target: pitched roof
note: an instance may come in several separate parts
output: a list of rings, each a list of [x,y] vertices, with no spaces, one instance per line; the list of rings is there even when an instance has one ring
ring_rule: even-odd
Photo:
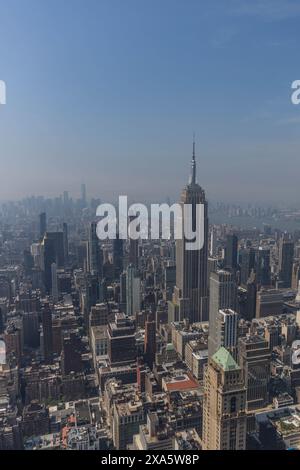
[[[228,350],[223,347],[220,347],[216,353],[212,356],[212,358],[217,364],[221,366],[221,368],[225,371],[234,370],[238,370],[240,369],[238,365]]]

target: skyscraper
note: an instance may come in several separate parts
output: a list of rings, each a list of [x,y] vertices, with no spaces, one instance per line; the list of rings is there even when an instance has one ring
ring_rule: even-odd
[[[23,312],[22,317],[22,326],[24,346],[33,348],[37,348],[40,343],[39,320],[39,316],[38,312]]]
[[[172,298],[174,287],[176,283],[176,265],[170,264],[165,267],[164,272],[164,295],[166,300],[171,300]]]
[[[214,227],[212,227],[211,230],[210,234],[210,238],[209,253],[211,257],[214,257],[216,253],[216,249],[217,241],[216,231]]]
[[[138,268],[139,248],[139,241],[140,240],[132,238],[130,233],[131,227],[130,223],[129,226],[129,238],[130,236],[129,245],[129,264],[131,264],[136,268]],[[129,222],[133,221],[136,217],[134,216],[129,216]]]
[[[226,241],[225,260],[225,266],[227,269],[236,270],[237,266],[238,243],[238,237],[234,234],[229,234],[231,235],[227,235]]]
[[[63,232],[46,232],[42,244],[43,261],[44,281],[46,291],[49,295],[51,293],[52,285],[52,273],[51,268],[52,262],[56,264],[58,268],[64,268],[64,253],[63,236]]]
[[[210,281],[210,291],[209,314],[209,329],[208,348],[209,356],[211,356],[222,346],[221,341],[222,316],[220,316],[220,310],[229,309],[235,311],[237,298],[237,288],[234,274],[225,270],[219,270],[211,274]]]
[[[255,335],[248,335],[247,337],[239,338],[238,345],[238,351],[239,363],[243,371],[245,379],[247,391],[247,409],[251,410],[265,407],[268,403],[268,384],[270,377],[271,352],[268,343],[265,338]]]
[[[119,279],[121,274],[123,271],[123,240],[119,238],[119,234],[117,232],[117,237],[113,241],[113,257],[114,277],[115,279]]]
[[[51,270],[52,288],[52,297],[54,302],[57,302],[58,298],[58,284],[57,271],[57,267],[56,263],[52,263],[51,266]]]
[[[141,298],[140,279],[139,275],[134,265],[130,264],[127,269],[126,280],[126,311],[127,315],[134,315],[140,311]]]
[[[270,250],[269,248],[259,247],[257,254],[256,269],[256,274],[257,284],[261,286],[270,286],[271,282],[270,256]]]
[[[127,300],[126,299],[127,290],[126,287],[127,273],[125,270],[120,276],[120,307],[121,311],[126,311]]]
[[[217,316],[216,327],[216,342],[218,346],[218,350],[222,345],[230,352],[235,359],[237,358],[237,349],[238,327],[238,313],[231,309],[220,309]]]
[[[87,259],[88,263],[88,270],[91,274],[95,274],[102,277],[103,262],[101,249],[100,247],[99,240],[97,234],[97,222],[92,222],[89,229],[88,250],[88,254]]]
[[[109,323],[107,331],[108,335],[108,353],[110,365],[120,365],[135,361],[136,357],[135,336],[135,326],[134,322],[123,313],[116,313],[114,321]]]
[[[43,343],[42,341],[43,347],[43,353],[45,364],[52,363],[53,359],[53,343],[52,320],[52,313],[49,305],[45,304],[41,312],[42,323]]]
[[[292,284],[293,263],[294,259],[294,244],[292,240],[287,238],[283,236],[280,240],[279,247],[279,275],[282,287],[286,288],[290,288]]]
[[[293,263],[292,276],[292,288],[296,290],[298,287],[300,279],[300,261],[298,260]]]
[[[250,275],[253,268],[254,270],[255,266],[255,251],[252,247],[245,249],[240,252],[241,276],[241,285],[245,287],[247,284]]]
[[[188,184],[182,191],[180,204],[182,208],[183,220],[185,216],[186,204],[192,205],[192,226],[194,231],[196,228],[196,204],[202,204],[204,209],[204,216],[203,220],[204,226],[204,243],[202,249],[198,250],[186,250],[185,244],[186,240],[184,236],[180,239],[176,239],[176,286],[174,290],[173,302],[169,304],[170,308],[176,311],[175,315],[180,319],[188,318],[192,322],[203,321],[208,319],[208,289],[207,270],[208,248],[208,208],[204,190],[196,183],[195,143],[193,143],[193,152],[191,166],[191,172]]]
[[[203,430],[202,437],[203,450],[244,450],[246,446],[246,415],[245,411],[246,403],[246,389],[244,383],[242,371],[229,352],[222,346],[209,360],[209,364],[205,371],[204,386],[203,421]]]

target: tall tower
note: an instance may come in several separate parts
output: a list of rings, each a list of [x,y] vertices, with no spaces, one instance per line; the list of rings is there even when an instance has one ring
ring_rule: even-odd
[[[282,283],[282,287],[286,288],[290,288],[292,284],[293,263],[294,259],[294,244],[292,240],[285,237],[281,237],[279,245],[279,271],[280,279]]]
[[[176,240],[176,286],[174,290],[173,303],[172,307],[177,313],[172,317],[178,317],[179,320],[187,318],[192,322],[204,321],[208,319],[208,294],[207,271],[208,249],[208,208],[204,190],[196,183],[196,177],[195,142],[193,142],[193,152],[191,164],[191,172],[188,184],[182,191],[180,203],[182,208],[183,221],[185,216],[186,204],[192,205],[192,226],[194,231],[196,228],[196,204],[203,204],[204,208],[204,244],[201,250],[186,250],[185,246],[186,240],[184,236],[180,239]]]
[[[298,291],[296,296],[295,299],[296,302],[300,302],[300,282],[299,280],[298,287]]]
[[[270,250],[269,248],[259,247],[257,254],[256,271],[257,280],[257,284],[261,286],[270,286],[271,282],[271,278],[270,257]]]
[[[51,267],[52,263],[55,263],[58,269],[63,268],[64,266],[64,253],[63,236],[63,232],[46,232],[46,233],[42,242],[42,257],[43,261],[42,264],[44,276],[44,282],[47,295],[51,293],[52,285],[52,274]]]
[[[114,275],[114,279],[119,279],[121,274],[123,270],[123,240],[119,238],[119,233],[117,233],[117,237],[113,241],[113,257]]]
[[[97,234],[97,222],[92,222],[89,229],[88,250],[88,271],[93,274],[95,274],[102,277],[102,267],[103,263],[102,256],[102,251],[100,247],[99,240]]]
[[[43,347],[43,352],[44,360],[46,364],[51,364],[53,361],[53,341],[52,318],[52,313],[49,304],[45,304],[41,312],[42,325],[43,343],[42,341]]]
[[[247,391],[247,409],[250,410],[258,409],[267,406],[268,402],[268,387],[270,376],[271,353],[268,342],[266,339],[257,335],[249,335],[245,337],[239,338],[238,347],[239,363],[243,371],[245,379]]]
[[[224,316],[220,314],[220,310],[227,309],[236,310],[237,288],[235,278],[233,273],[225,270],[219,270],[211,274],[210,281],[210,290],[209,313],[209,329],[208,348],[209,356],[211,356],[222,346],[221,339],[221,333]]]
[[[130,228],[130,224],[129,226],[129,234],[130,238],[129,243],[129,264],[131,264],[136,268],[140,267],[139,266],[139,240],[131,237]],[[129,216],[129,220],[130,222],[134,220],[136,216]]]
[[[245,287],[247,286],[247,283],[252,270],[255,269],[255,252],[254,248],[250,247],[251,248],[241,250],[240,254],[241,262],[241,285]]]
[[[234,234],[229,234],[231,235],[227,235],[226,242],[226,251],[225,262],[225,266],[227,269],[236,270],[237,268],[238,243],[238,239],[236,235]]]
[[[57,271],[57,267],[56,263],[52,263],[51,265],[51,269],[52,287],[52,297],[54,302],[57,302],[58,300],[58,284]]]
[[[241,369],[227,350],[223,346],[209,359],[209,363],[205,371],[204,386],[203,421],[203,450],[244,450],[246,445],[246,390]]]
[[[126,277],[126,311],[127,315],[134,315],[140,311],[141,303],[141,297],[140,278],[138,272],[134,266],[134,265],[130,264],[127,268]]]
[[[299,284],[300,278],[300,261],[298,260],[296,260],[294,264],[293,262],[292,277],[292,289],[297,289]]]
[[[218,313],[216,325],[216,338],[215,338],[218,350],[222,345],[231,353],[234,359],[237,359],[237,351],[238,329],[238,313],[231,309],[220,309]]]

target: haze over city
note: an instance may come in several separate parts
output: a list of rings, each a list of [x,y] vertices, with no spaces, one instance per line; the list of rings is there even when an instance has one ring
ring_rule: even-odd
[[[0,194],[0,201],[41,194],[52,197],[66,190],[78,197],[80,184],[84,181],[88,183],[89,195],[110,200],[123,193],[136,200],[165,200],[166,196],[176,201],[183,175],[188,176],[187,165],[191,157],[193,130],[196,134],[199,182],[205,185],[209,199],[234,202],[295,203],[298,199],[300,106],[291,104],[291,82],[299,77],[298,48],[300,6],[297,1],[203,1],[176,2],[172,0],[144,2],[133,0],[127,1],[36,1],[1,0],[0,78],[7,84],[7,104],[0,107],[0,127],[2,176]]]
[[[300,149],[299,0],[4,0],[0,0],[0,415],[0,450],[2,467],[10,467],[16,454],[23,465],[45,455],[37,450],[56,450],[47,454],[47,463],[66,458],[66,469],[82,461],[83,466],[120,465],[134,469],[141,465],[223,465],[227,454],[230,466],[258,461],[271,467],[270,455],[286,466],[300,448],[300,205],[299,201]],[[224,451],[255,451],[232,454]]]

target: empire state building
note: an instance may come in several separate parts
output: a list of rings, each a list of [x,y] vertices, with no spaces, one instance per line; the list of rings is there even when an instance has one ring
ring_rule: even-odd
[[[207,268],[208,246],[208,209],[204,191],[202,187],[197,184],[196,177],[195,142],[193,144],[193,152],[191,164],[191,172],[188,184],[182,191],[180,203],[182,208],[183,219],[184,217],[186,203],[192,205],[192,225],[194,230],[196,226],[196,204],[202,204],[204,211],[204,243],[202,249],[190,250],[186,249],[186,238],[176,240],[176,284],[172,300],[168,306],[168,311],[169,321],[180,321],[187,318],[190,322],[208,321],[208,291]]]

